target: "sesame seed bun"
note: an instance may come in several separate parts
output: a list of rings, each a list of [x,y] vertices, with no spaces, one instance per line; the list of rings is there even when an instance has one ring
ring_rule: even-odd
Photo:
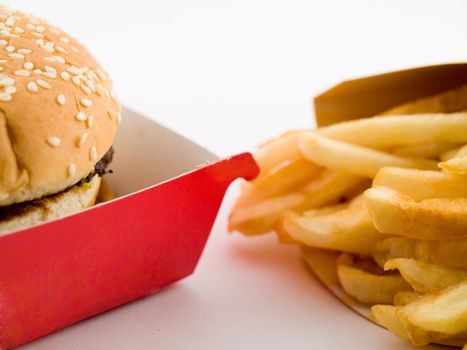
[[[30,202],[19,204],[5,208],[0,208],[0,234],[17,230],[51,220],[59,218],[81,211],[94,205],[99,191],[101,180],[100,176],[94,176],[92,180],[88,183],[83,183],[72,187],[68,190],[63,192]]]
[[[0,207],[31,200],[57,193],[75,184],[92,172],[95,164],[105,155],[112,145],[120,118],[120,106],[112,91],[112,83],[100,65],[80,43],[58,28],[41,19],[0,6]]]

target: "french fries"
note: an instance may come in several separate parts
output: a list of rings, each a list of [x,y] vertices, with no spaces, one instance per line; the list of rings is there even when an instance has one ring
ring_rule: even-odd
[[[446,268],[412,259],[402,258],[396,258],[387,261],[384,266],[385,271],[398,269],[405,281],[407,281],[416,292],[425,293],[437,292],[437,291],[462,282],[467,279],[467,271]]]
[[[398,235],[414,238],[430,240],[458,240],[467,239],[467,198],[437,198],[427,199],[417,202],[410,197],[386,187],[374,187],[365,192],[366,203],[373,223],[377,230],[383,233]]]
[[[320,280],[348,305],[368,317],[370,308],[376,322],[397,336],[417,346],[433,343],[461,346],[467,343],[467,114],[467,84],[458,88],[397,106],[374,117],[349,121],[313,130],[297,130],[281,135],[260,147],[256,157],[261,169],[258,179],[244,185],[229,219],[229,228],[250,235],[275,231],[281,242],[300,245],[306,263]]]
[[[393,166],[423,169],[437,169],[437,163],[431,160],[400,157],[379,151],[355,145],[348,144],[330,139],[324,137],[312,132],[308,132],[301,135],[299,142],[299,147],[304,156],[312,162],[330,169],[345,171],[352,174],[365,177],[373,178],[382,167]]]
[[[430,198],[467,198],[467,176],[457,176],[438,171],[426,171],[414,169],[392,168],[382,168],[378,173],[373,182],[373,187],[387,187],[399,192],[410,197],[416,201],[421,201]]]
[[[423,294],[412,291],[401,291],[395,294],[393,302],[394,306],[401,306],[406,305],[415,301],[419,299],[422,295]]]
[[[320,129],[319,133],[323,136],[351,144],[378,149],[386,149],[401,146],[441,143],[467,143],[467,113],[461,112],[462,113],[440,114],[432,114],[389,116],[361,119],[337,124]]]
[[[407,304],[398,311],[398,316],[406,326],[407,330],[419,328],[427,331],[436,332],[453,335],[467,331],[467,281],[465,281],[434,294],[430,294],[423,297],[412,303]],[[449,305],[456,305],[456,307],[449,307]]]
[[[373,227],[365,205],[357,207],[341,209],[333,212],[321,215],[306,216],[302,216],[292,212],[286,213],[284,217],[284,228],[294,240],[303,244],[315,247],[331,249],[357,254],[370,255],[373,250],[376,243],[387,237],[378,231]]]
[[[397,236],[392,236],[381,241],[376,244],[372,253],[373,258],[382,268],[388,260],[396,258],[412,258],[421,261],[434,264],[448,268],[461,269],[467,270],[467,241],[434,241],[420,240]]]
[[[260,234],[272,230],[277,223],[284,212],[291,210],[304,210],[337,203],[341,199],[352,194],[354,188],[361,188],[366,185],[365,179],[352,175],[346,173],[327,170],[321,173],[318,178],[312,181],[299,191],[277,197],[267,199],[253,206],[240,207],[233,211],[229,219],[229,230],[237,230],[250,235]]]
[[[404,157],[420,158],[437,159],[443,154],[456,148],[458,144],[444,143],[435,143],[431,144],[426,144],[405,146],[397,147],[390,151],[393,154]]]
[[[385,304],[392,302],[396,293],[406,290],[410,290],[410,285],[398,274],[375,274],[353,265],[351,256],[346,255],[342,255],[337,262],[337,274],[340,283],[345,292],[355,299],[361,302],[371,304],[376,304],[380,303]]]

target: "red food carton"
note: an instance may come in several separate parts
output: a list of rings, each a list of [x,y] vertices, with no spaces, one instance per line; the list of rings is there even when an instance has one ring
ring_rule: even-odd
[[[116,155],[111,167],[115,173],[106,177],[119,198],[64,218],[0,236],[0,349],[12,348],[97,314],[152,293],[193,273],[205,245],[226,190],[232,181],[239,177],[253,179],[259,171],[251,155],[247,153],[218,161],[216,156],[192,142],[154,122],[127,109],[115,143]]]

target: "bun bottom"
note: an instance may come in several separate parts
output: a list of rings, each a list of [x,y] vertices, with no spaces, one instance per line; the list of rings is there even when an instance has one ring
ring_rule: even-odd
[[[101,177],[96,176],[88,183],[84,183],[74,186],[63,192],[30,202],[20,204],[5,208],[0,213],[0,234],[16,231],[27,227],[75,213],[93,206],[95,202],[99,192],[101,181]]]

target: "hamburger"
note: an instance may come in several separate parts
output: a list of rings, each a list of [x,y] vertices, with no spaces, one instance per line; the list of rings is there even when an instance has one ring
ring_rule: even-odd
[[[113,156],[112,144],[120,121],[120,105],[113,92],[111,80],[96,60],[83,45],[63,31],[45,20],[34,17],[28,14],[1,6],[0,11],[0,233],[9,232],[86,209],[94,204],[101,188],[102,176],[106,173]]]

